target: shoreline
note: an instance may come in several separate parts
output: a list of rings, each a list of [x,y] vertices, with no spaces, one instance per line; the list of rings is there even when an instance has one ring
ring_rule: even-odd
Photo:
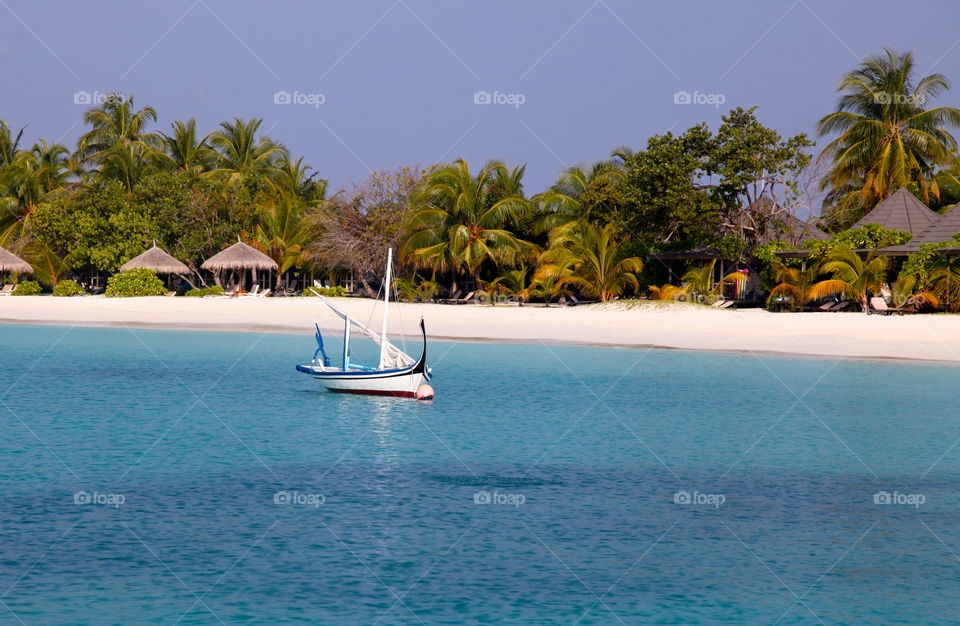
[[[401,323],[408,339],[418,336],[415,325],[421,316],[426,319],[428,338],[438,341],[485,343],[565,345],[633,349],[694,350],[698,351],[856,360],[897,361],[960,364],[960,316],[944,315],[902,316],[871,316],[855,313],[771,313],[758,309],[731,311],[696,305],[637,301],[569,307],[534,307],[392,303],[388,335],[400,336]],[[343,328],[318,300],[311,298],[287,298],[236,300],[153,297],[149,298],[60,297],[38,296],[0,298],[0,325],[20,324],[225,332],[255,332],[312,335],[314,319],[325,334],[339,335]],[[336,298],[335,304],[361,321],[378,320],[383,304],[364,298]]]

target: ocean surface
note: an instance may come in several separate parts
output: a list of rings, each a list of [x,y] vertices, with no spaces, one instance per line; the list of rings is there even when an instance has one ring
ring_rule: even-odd
[[[397,624],[523,623],[546,624],[732,623],[956,623],[960,614],[960,368],[945,365],[566,346],[430,343],[437,395],[433,403],[330,394],[293,368],[314,351],[312,336],[0,325],[0,624],[258,623]],[[354,360],[374,361],[374,346],[355,343]],[[327,337],[328,352],[338,354],[338,339]]]

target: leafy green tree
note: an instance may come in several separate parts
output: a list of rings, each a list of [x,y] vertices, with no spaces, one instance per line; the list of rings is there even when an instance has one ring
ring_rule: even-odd
[[[837,294],[842,294],[856,299],[865,312],[869,309],[867,301],[869,295],[878,292],[886,281],[886,274],[890,258],[869,253],[864,260],[852,249],[847,247],[837,247],[831,252],[826,261],[820,268],[821,272],[832,274],[832,278],[816,282],[808,291],[809,299],[817,299]]]
[[[498,266],[510,266],[534,254],[535,246],[520,239],[510,230],[516,220],[530,211],[530,202],[523,196],[521,182],[524,168],[516,168],[511,172],[500,162],[490,161],[474,176],[465,160],[459,159],[452,165],[436,170],[429,175],[415,201],[415,207],[407,221],[407,234],[402,250],[405,256],[419,266],[437,271],[451,271],[453,275],[452,291],[456,290],[456,276],[462,273],[472,276],[479,284],[480,272],[486,262]]]
[[[856,69],[843,76],[838,91],[843,93],[834,112],[820,119],[816,128],[820,136],[841,133],[823,149],[819,158],[831,162],[831,170],[824,180],[824,186],[843,191],[844,196],[859,192],[861,199],[859,203],[845,202],[865,212],[898,189],[913,183],[919,188],[921,199],[928,203],[930,195],[937,197],[939,192],[931,179],[935,166],[957,166],[956,142],[947,129],[960,127],[960,110],[953,107],[926,108],[929,102],[950,87],[947,78],[937,73],[917,79],[913,53],[898,54],[886,48],[881,54],[869,57]],[[852,212],[848,217],[852,222],[861,216]]]
[[[668,133],[651,137],[645,150],[632,153],[622,150],[615,153],[623,162],[624,173],[618,186],[621,223],[624,232],[648,244],[676,241],[690,241],[694,244],[713,241],[720,225],[719,216],[708,189],[700,181],[715,141],[706,125],[702,124],[691,128],[678,137]]]
[[[771,227],[776,226],[780,216],[787,214],[803,201],[799,177],[812,158],[805,150],[813,145],[803,133],[784,140],[775,129],[765,127],[755,116],[753,108],[746,110],[737,107],[723,117],[710,153],[707,170],[717,181],[711,192],[719,208],[722,232],[731,234],[746,243],[746,252],[751,251]]]

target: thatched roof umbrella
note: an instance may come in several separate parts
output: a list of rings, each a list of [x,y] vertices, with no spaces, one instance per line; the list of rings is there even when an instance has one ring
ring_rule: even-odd
[[[208,259],[201,265],[202,269],[218,272],[228,269],[245,270],[278,270],[279,268],[276,262],[268,256],[244,243],[238,240],[238,242]]]
[[[33,268],[30,264],[11,252],[1,247],[0,248],[0,272],[26,273],[27,274],[33,273]]]
[[[152,270],[160,274],[190,274],[190,268],[155,245],[145,252],[129,261],[121,266],[120,270],[125,271],[130,269],[141,268]]]

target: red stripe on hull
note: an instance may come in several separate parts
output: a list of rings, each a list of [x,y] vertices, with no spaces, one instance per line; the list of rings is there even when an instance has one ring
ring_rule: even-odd
[[[374,395],[398,397],[416,398],[415,392],[397,391],[373,390],[347,389],[336,389],[328,388],[329,391],[339,393],[348,393],[366,395]]]

